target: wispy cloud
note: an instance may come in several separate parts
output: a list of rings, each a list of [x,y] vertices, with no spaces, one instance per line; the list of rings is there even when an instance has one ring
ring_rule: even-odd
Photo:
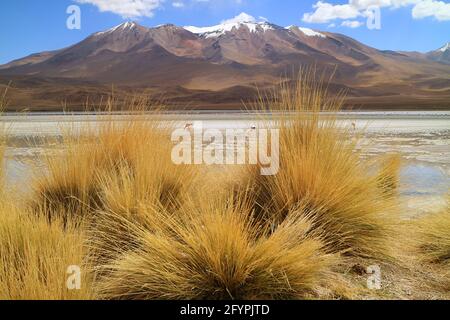
[[[172,1],[172,6],[176,8],[181,8],[185,7],[185,6],[184,2],[180,1],[174,1],[173,3]]]
[[[412,17],[415,19],[420,19],[430,17],[434,18],[439,21],[450,20],[450,3],[446,3],[438,0],[348,0],[347,3],[338,4],[334,4],[323,1],[319,1],[313,5],[314,12],[305,13],[302,20],[308,23],[329,23],[333,21],[341,19],[346,21],[360,17],[368,17],[368,8],[375,6],[381,8],[389,8],[394,9],[402,7],[411,6],[412,8]]]
[[[446,3],[441,1],[434,1],[428,0],[430,1],[424,1],[416,5],[413,9],[412,14],[414,18],[419,19],[430,17],[433,17],[439,21],[450,21],[450,3]]]
[[[353,20],[346,20],[341,23],[341,26],[352,28],[357,28],[363,25],[364,23],[359,21]]]
[[[327,23],[333,20],[338,19],[350,19],[358,17],[360,14],[359,10],[355,7],[349,4],[335,5],[325,2],[319,1],[312,7],[316,10],[313,12],[304,14],[303,19],[304,22],[313,23]]]
[[[149,17],[153,16],[156,9],[160,8],[163,4],[165,0],[74,0],[77,2],[83,4],[90,4],[95,6],[102,12],[111,12],[119,15],[125,18]]]
[[[144,17],[153,17],[156,10],[162,7],[167,3],[175,8],[182,8],[190,6],[201,5],[215,6],[219,4],[224,4],[236,6],[243,4],[245,0],[167,0],[169,1],[163,0],[72,0],[81,4],[89,4],[97,7],[100,12],[110,12],[121,16],[125,19]]]

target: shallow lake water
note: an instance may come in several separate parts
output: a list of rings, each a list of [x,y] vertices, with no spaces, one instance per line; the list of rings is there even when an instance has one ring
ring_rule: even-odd
[[[367,157],[392,153],[399,153],[405,161],[401,174],[401,193],[406,215],[411,216],[425,212],[436,211],[445,205],[445,197],[450,189],[450,112],[343,112],[338,115],[340,124],[353,126],[358,132],[359,128],[364,131],[362,142]],[[53,152],[58,149],[57,138],[66,130],[70,128],[77,130],[87,125],[94,127],[107,119],[122,120],[129,119],[130,115],[122,114],[111,115],[91,114],[47,114],[5,114],[0,119],[9,137],[6,153],[7,183],[16,185],[25,191],[29,185],[28,180],[35,170],[45,170],[37,162],[38,156],[44,153]],[[252,127],[267,126],[251,113],[227,112],[204,112],[200,113],[171,113],[163,116],[163,121],[168,121],[174,126],[182,128],[188,124],[195,127],[200,125],[205,129],[234,129],[238,128],[248,130]],[[54,144],[43,143],[41,137],[52,137],[56,139]]]

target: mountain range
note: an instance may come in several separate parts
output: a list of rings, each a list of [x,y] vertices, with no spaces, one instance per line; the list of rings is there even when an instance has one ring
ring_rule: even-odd
[[[169,24],[148,28],[133,22],[126,22],[111,29],[93,34],[84,40],[67,48],[34,54],[0,66],[0,86],[12,82],[12,90],[9,104],[11,109],[55,110],[64,105],[73,109],[81,108],[87,99],[94,100],[110,93],[113,85],[115,94],[122,95],[146,92],[154,96],[160,96],[168,104],[176,108],[231,109],[242,107],[242,102],[254,99],[257,91],[269,90],[281,81],[291,81],[300,68],[313,65],[321,73],[334,73],[329,90],[347,92],[347,105],[354,108],[373,109],[450,109],[450,42],[437,50],[427,53],[379,50],[363,44],[345,35],[308,29],[295,26],[282,27],[266,22],[232,22],[210,27],[181,27]]]

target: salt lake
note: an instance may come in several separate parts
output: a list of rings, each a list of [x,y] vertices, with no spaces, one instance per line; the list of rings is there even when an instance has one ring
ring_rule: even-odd
[[[338,121],[344,125],[352,125],[358,133],[360,128],[364,133],[362,143],[367,157],[391,153],[399,153],[405,161],[401,176],[401,194],[404,206],[405,214],[409,216],[437,210],[445,205],[446,196],[450,190],[450,111],[415,111],[413,112],[343,112],[338,114]],[[35,164],[40,154],[53,151],[58,148],[58,143],[49,144],[47,138],[51,137],[56,139],[69,129],[80,129],[88,125],[94,127],[103,121],[112,119],[119,121],[137,117],[135,115],[119,114],[114,115],[77,113],[73,114],[51,113],[40,113],[26,114],[6,113],[0,119],[8,136],[6,152],[6,177],[9,183],[17,185],[28,186],[26,182],[33,170],[40,170],[39,164]],[[253,112],[188,112],[184,113],[168,113],[159,118],[176,127],[193,126],[200,124],[206,129],[212,128],[221,130],[234,128],[247,129],[254,127],[265,126]]]

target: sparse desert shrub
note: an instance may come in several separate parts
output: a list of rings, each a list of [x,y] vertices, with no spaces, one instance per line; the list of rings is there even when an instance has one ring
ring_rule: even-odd
[[[76,230],[67,225],[65,231],[59,222],[48,224],[46,220],[22,211],[10,204],[5,204],[2,199],[0,206],[0,300],[51,300],[90,299],[94,298],[91,291],[88,269],[83,263],[84,250],[83,245],[83,235],[80,230]],[[68,277],[67,273],[69,266],[81,266],[81,290],[68,290],[66,283]]]
[[[357,142],[356,135],[351,127],[340,124],[333,113],[341,109],[343,102],[341,95],[330,97],[322,83],[317,83],[313,74],[306,73],[301,75],[297,83],[292,86],[283,86],[268,99],[261,99],[262,109],[280,113],[276,118],[262,116],[264,120],[269,120],[280,128],[280,170],[276,176],[261,176],[254,167],[249,167],[239,184],[238,193],[252,191],[255,198],[255,211],[268,230],[276,230],[279,224],[283,222],[295,208],[304,208],[312,224],[311,233],[317,233],[321,235],[329,252],[345,252],[350,255],[375,258],[389,257],[386,242],[394,216],[395,200],[391,197],[385,197],[386,193],[391,193],[395,182],[390,174],[394,170],[388,171],[374,172],[370,162],[363,160],[356,146]]]
[[[151,228],[139,223],[127,221],[126,226],[139,240],[130,247],[115,253],[115,260],[98,267],[98,271],[104,275],[96,285],[102,298],[111,299],[280,299],[298,299],[313,294],[314,289],[323,281],[330,267],[337,257],[325,254],[322,250],[323,243],[318,239],[307,236],[310,225],[306,218],[287,219],[273,233],[264,235],[258,234],[256,226],[252,223],[250,212],[246,211],[245,206],[232,206],[233,201],[210,202],[187,206],[178,214],[172,215],[163,210],[148,208],[145,214],[157,221]],[[113,221],[114,212],[109,212],[106,217],[109,221]]]

